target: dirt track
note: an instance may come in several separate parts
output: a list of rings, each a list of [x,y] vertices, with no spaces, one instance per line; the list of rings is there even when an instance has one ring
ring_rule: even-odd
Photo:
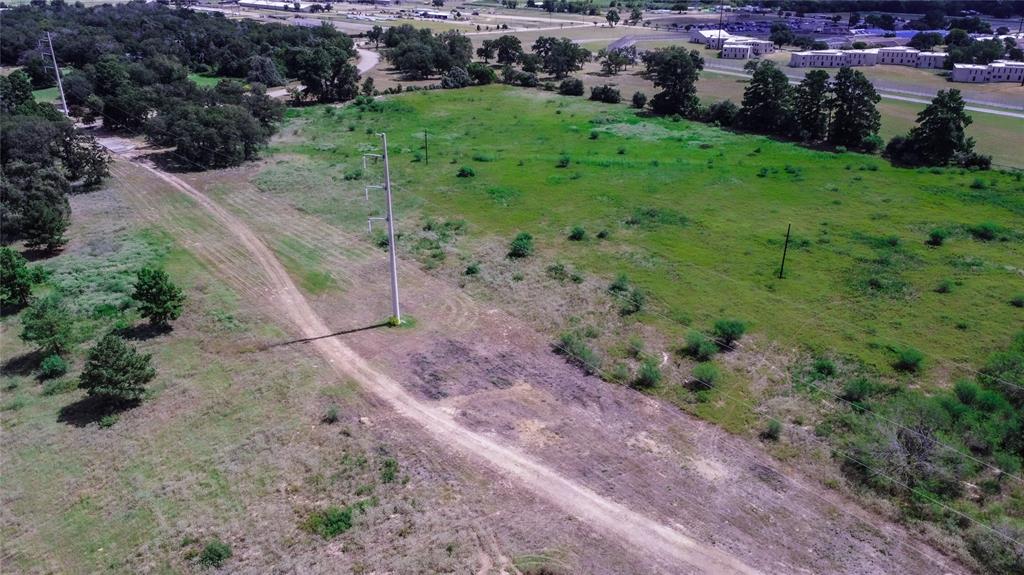
[[[595,529],[638,550],[662,559],[661,563],[678,565],[681,569],[715,573],[755,573],[759,572],[732,556],[702,544],[677,530],[653,520],[572,481],[519,451],[502,445],[455,422],[449,414],[412,396],[397,382],[374,369],[366,361],[336,338],[325,338],[314,341],[317,350],[340,376],[352,377],[373,394],[388,402],[397,412],[419,424],[443,444],[451,445],[509,475],[536,494],[591,525]],[[265,280],[273,291],[273,297],[304,336],[311,338],[331,333],[326,324],[312,308],[270,249],[239,219],[176,176],[142,165],[149,171],[194,200],[236,238],[258,264]]]

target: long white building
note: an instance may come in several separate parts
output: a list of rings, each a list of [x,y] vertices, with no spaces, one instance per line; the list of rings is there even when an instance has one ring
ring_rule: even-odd
[[[1019,83],[1024,81],[1024,62],[1004,60],[998,60],[986,65],[964,64],[954,64],[952,75],[952,81],[957,82],[981,83],[998,82],[1014,82]]]
[[[888,65],[900,65],[919,68],[942,68],[947,55],[942,52],[922,52],[913,48],[899,46],[856,50],[840,50],[836,49],[804,51],[792,54],[789,66],[797,68],[819,68],[873,66],[877,64]]]
[[[691,30],[690,41],[694,43],[700,43],[711,49],[718,49],[722,51],[721,57],[727,59],[746,59],[775,51],[775,47],[772,41],[750,37],[733,35],[723,30],[695,30]]]

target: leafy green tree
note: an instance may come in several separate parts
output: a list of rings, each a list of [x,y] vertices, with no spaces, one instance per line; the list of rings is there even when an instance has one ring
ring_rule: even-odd
[[[473,51],[472,42],[469,37],[457,30],[451,30],[440,33],[436,37],[439,45],[441,56],[435,59],[436,67],[442,71],[447,71],[453,68],[460,68],[465,69],[472,59]]]
[[[94,187],[101,183],[109,174],[110,155],[104,147],[94,137],[79,130],[67,130],[60,143],[62,150],[61,156],[63,165],[70,180],[82,180],[87,187]]]
[[[965,103],[958,89],[941,90],[928,106],[917,115],[917,126],[911,129],[907,137],[906,145],[923,164],[935,166],[946,165],[954,161],[957,157],[972,154],[974,146],[974,140],[966,135],[966,128],[974,121],[965,111]]]
[[[352,100],[358,93],[358,73],[356,68],[350,61],[354,53],[340,46],[329,46],[304,50],[296,59],[296,76],[305,87],[301,97],[322,102],[335,102]]]
[[[557,38],[541,36],[533,45],[533,51],[540,56],[542,69],[557,79],[563,78],[573,71],[582,69],[583,65],[591,59],[591,52],[567,38]]]
[[[270,87],[285,85],[285,80],[273,59],[265,56],[261,56],[257,55],[250,58],[249,63],[249,71],[246,78],[249,82],[257,82]]]
[[[630,15],[626,22],[630,25],[636,25],[642,20],[643,16],[641,7],[635,4],[631,9]]]
[[[795,35],[787,24],[779,22],[772,25],[770,31],[769,40],[780,48],[784,45],[792,43],[795,39]]]
[[[881,98],[875,90],[873,85],[861,72],[848,67],[844,67],[839,70],[834,83],[834,114],[829,133],[829,141],[834,145],[840,145],[861,150],[868,142],[870,137],[877,134],[881,126],[880,115],[876,107]]]
[[[154,325],[165,325],[171,320],[177,319],[181,314],[185,300],[185,296],[181,289],[172,282],[164,270],[158,268],[146,267],[138,271],[132,299],[138,302],[141,315],[146,318]]]
[[[0,112],[7,114],[13,114],[22,105],[29,102],[34,102],[33,91],[33,87],[29,76],[21,70],[17,70],[6,76],[0,76]]]
[[[703,67],[703,59],[697,51],[688,51],[680,47],[674,46],[647,52],[643,56],[647,76],[653,81],[655,87],[664,89],[651,99],[651,107],[658,114],[679,114],[689,117],[694,117],[699,109],[699,102],[696,91],[696,82]]]
[[[941,34],[932,32],[931,33],[919,32],[913,36],[908,43],[908,46],[921,50],[929,50],[934,47],[943,43],[943,37]]]
[[[67,308],[60,297],[55,294],[35,301],[22,313],[22,323],[23,329],[20,337],[24,341],[36,344],[45,355],[62,354],[69,350],[71,345],[71,338],[72,318]]]
[[[811,70],[794,90],[794,118],[798,137],[804,142],[813,142],[822,140],[827,137],[833,102],[828,73],[823,70]]]
[[[519,62],[524,54],[521,41],[518,37],[510,35],[503,35],[493,41],[498,63],[505,65],[511,65]],[[524,71],[530,72],[529,69]]]
[[[79,379],[79,387],[85,390],[88,395],[113,403],[126,403],[142,399],[145,394],[145,385],[155,377],[156,373],[151,363],[151,354],[141,354],[121,337],[113,333],[107,333],[90,351]]]
[[[375,47],[379,47],[380,43],[383,38],[384,34],[384,29],[378,25],[374,25],[371,30],[367,32],[367,39],[374,42]]]
[[[609,9],[606,15],[606,20],[612,28],[619,22],[620,18],[618,11],[614,9]]]
[[[32,280],[32,274],[27,265],[27,260],[19,253],[6,246],[0,249],[0,307],[7,306],[23,306],[28,304],[31,298]]]
[[[973,41],[969,35],[965,30],[953,28],[955,29],[951,29],[944,39],[944,43],[949,47],[960,47],[969,45]]]
[[[782,134],[786,132],[792,113],[792,90],[789,85],[787,77],[770,59],[748,63],[744,68],[754,71],[751,80],[745,90],[738,118],[742,127],[754,131],[771,134]]]
[[[476,55],[480,58],[489,63],[490,59],[495,58],[496,52],[495,40],[484,40],[479,48],[476,49]]]

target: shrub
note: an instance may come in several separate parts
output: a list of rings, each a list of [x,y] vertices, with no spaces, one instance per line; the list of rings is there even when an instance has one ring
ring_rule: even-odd
[[[182,311],[185,297],[181,289],[171,282],[170,278],[162,269],[147,267],[138,271],[132,299],[139,303],[140,314],[147,319],[154,325],[165,325],[171,320],[177,319]]]
[[[230,546],[217,538],[207,543],[199,557],[199,561],[202,565],[215,568],[220,566],[232,556],[232,550]]]
[[[968,228],[969,233],[975,238],[982,241],[991,241],[996,239],[1001,231],[1001,227],[991,222],[985,222]]]
[[[380,473],[382,483],[393,483],[397,477],[399,468],[397,460],[391,458],[387,458],[382,461]]]
[[[813,369],[816,374],[825,377],[830,377],[836,374],[836,367],[833,361],[827,358],[817,358],[813,363]]]
[[[642,92],[637,91],[633,94],[631,102],[633,107],[637,109],[642,109],[646,106],[647,100],[647,96]]]
[[[351,507],[341,508],[333,506],[322,511],[311,514],[303,525],[305,529],[320,536],[325,539],[331,539],[343,533],[351,528],[353,523],[352,512]]]
[[[620,313],[625,316],[639,313],[643,308],[646,302],[646,296],[644,292],[637,288],[633,288],[626,295],[622,297],[622,301],[620,305]]]
[[[486,65],[478,62],[472,62],[468,65],[467,70],[468,74],[475,84],[480,85],[485,85],[493,83],[497,81],[497,76],[493,69]]]
[[[585,239],[586,235],[585,229],[580,226],[574,226],[571,230],[567,238],[572,241],[581,241]]]
[[[716,123],[721,126],[727,127],[732,126],[739,111],[738,107],[730,100],[723,101],[714,103],[708,106],[702,113],[702,121],[709,123]]]
[[[463,166],[459,168],[459,169],[456,175],[460,178],[466,178],[475,177],[475,170],[471,167],[467,166]]]
[[[600,139],[599,138],[599,132],[595,130],[592,130],[589,135],[589,139],[594,140]]]
[[[597,374],[600,370],[601,360],[599,355],[589,347],[581,336],[574,332],[564,332],[560,337],[557,345],[555,351],[560,354],[566,357],[567,361],[578,366],[588,374]]]
[[[687,334],[685,340],[684,352],[695,360],[703,362],[710,360],[718,351],[718,347],[713,341],[700,331],[694,330],[690,330]]]
[[[710,388],[714,386],[719,377],[719,372],[717,368],[713,363],[707,362],[702,362],[695,366],[692,372],[692,376],[695,382],[706,388]]]
[[[567,78],[559,84],[558,92],[563,95],[572,96],[584,96],[584,84],[579,78]]]
[[[591,87],[591,94],[589,100],[598,101],[605,103],[614,104],[621,102],[621,95],[619,90],[610,85]]]
[[[59,354],[67,351],[71,344],[71,337],[72,319],[69,312],[62,299],[56,293],[31,304],[22,315],[22,323],[23,329],[20,336],[22,340],[36,344],[40,350],[48,355]]]
[[[147,354],[140,354],[120,336],[110,333],[102,338],[90,351],[79,379],[79,385],[91,396],[114,402],[127,402],[141,399],[145,393],[145,384],[155,377],[155,371],[151,364],[151,356]]]
[[[760,437],[765,440],[776,441],[781,437],[782,424],[777,419],[771,419],[768,423],[766,429],[760,433]]]
[[[561,263],[556,263],[547,267],[546,272],[549,277],[557,281],[562,282],[569,278],[569,273],[565,265]]]
[[[942,228],[935,228],[929,233],[929,237],[926,243],[933,246],[941,246],[948,237],[950,232]]]
[[[629,288],[629,280],[627,275],[623,273],[618,275],[614,281],[609,286],[608,290],[613,293],[618,294],[627,292]]]
[[[859,377],[846,382],[843,388],[843,391],[840,397],[845,400],[852,403],[858,403],[862,402],[877,391],[878,387],[873,381],[863,377]]]
[[[1024,294],[1018,294],[1010,299],[1010,304],[1015,307],[1020,308],[1024,308]]]
[[[27,265],[27,260],[19,253],[8,247],[0,247],[0,306],[13,305],[27,305],[31,298],[32,274]]]
[[[471,85],[473,81],[466,69],[456,66],[451,68],[441,76],[441,87],[445,89],[457,89],[467,87]]]
[[[610,235],[610,231],[606,229],[603,229],[596,234],[597,239],[607,239]]]
[[[480,272],[480,267],[478,263],[475,262],[468,265],[464,271],[464,275],[471,276],[477,276]]]
[[[647,358],[642,362],[636,378],[634,380],[634,386],[642,388],[650,388],[658,385],[661,381],[663,376],[656,360],[652,358]]]
[[[58,379],[50,380],[44,383],[41,391],[42,395],[47,396],[58,395],[72,391],[78,388],[78,383],[76,379],[72,378],[64,378],[62,379]]]
[[[934,291],[941,294],[947,294],[952,292],[953,288],[953,281],[946,279],[942,279],[937,285]]]
[[[54,354],[46,357],[40,364],[40,378],[45,380],[62,376],[67,372],[68,366],[65,360],[59,355]]]
[[[339,419],[338,407],[331,405],[327,410],[321,421],[329,425],[336,423]]]
[[[571,157],[566,154],[561,154],[556,165],[557,168],[565,168],[569,166],[571,162]]]
[[[520,232],[513,240],[510,244],[510,248],[508,253],[508,257],[513,258],[524,258],[530,256],[534,251],[534,245],[532,235],[526,232]]]
[[[908,346],[895,349],[896,357],[893,366],[896,370],[906,372],[916,372],[921,369],[924,359],[924,355],[918,350]]]
[[[713,331],[720,345],[724,347],[731,347],[733,343],[742,337],[746,331],[747,327],[745,323],[739,320],[733,319],[719,319],[714,324]]]
[[[983,525],[975,526],[968,531],[965,537],[970,554],[982,564],[988,573],[1001,574],[1020,573],[1024,572],[1024,539],[1024,530],[1005,522],[989,528]]]
[[[980,190],[987,189],[987,184],[983,179],[979,178],[975,178],[970,185],[970,188]]]

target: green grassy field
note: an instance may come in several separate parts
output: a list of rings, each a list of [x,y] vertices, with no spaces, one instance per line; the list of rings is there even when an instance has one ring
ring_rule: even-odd
[[[892,359],[891,346],[910,345],[921,349],[936,368],[944,360],[976,364],[1018,330],[1024,315],[1008,301],[1023,290],[1024,212],[1019,175],[896,169],[878,157],[817,151],[759,136],[740,135],[696,123],[638,118],[632,110],[539,92],[492,87],[405,96],[383,104],[379,112],[352,107],[336,111],[310,107],[290,114],[305,121],[300,142],[281,145],[274,151],[306,155],[325,171],[355,166],[370,139],[364,130],[388,131],[402,219],[414,226],[413,210],[429,216],[466,218],[473,237],[508,239],[524,229],[536,236],[540,252],[610,279],[623,272],[649,292],[663,316],[648,313],[643,319],[679,337],[688,323],[702,328],[720,316],[739,316],[772,340],[847,354],[885,371]],[[304,206],[337,221],[363,222],[343,201]],[[989,221],[1000,227],[997,241],[976,240],[969,229]],[[784,280],[776,278],[788,224],[794,229]],[[952,237],[938,249],[925,244],[930,229],[947,228]],[[430,167],[418,161],[423,129],[430,132]],[[585,226],[592,238],[583,242],[565,241],[573,225]],[[362,194],[362,182],[337,182],[352,197]],[[463,164],[476,170],[473,178],[455,177]],[[953,287],[949,294],[935,291],[947,279]],[[610,230],[608,240],[593,239],[599,230]],[[565,168],[555,167],[564,155],[571,163]],[[301,203],[301,185],[292,192]]]
[[[212,87],[217,85],[217,84],[223,77],[212,75],[192,73],[188,75],[188,79],[192,81],[201,87]]]

